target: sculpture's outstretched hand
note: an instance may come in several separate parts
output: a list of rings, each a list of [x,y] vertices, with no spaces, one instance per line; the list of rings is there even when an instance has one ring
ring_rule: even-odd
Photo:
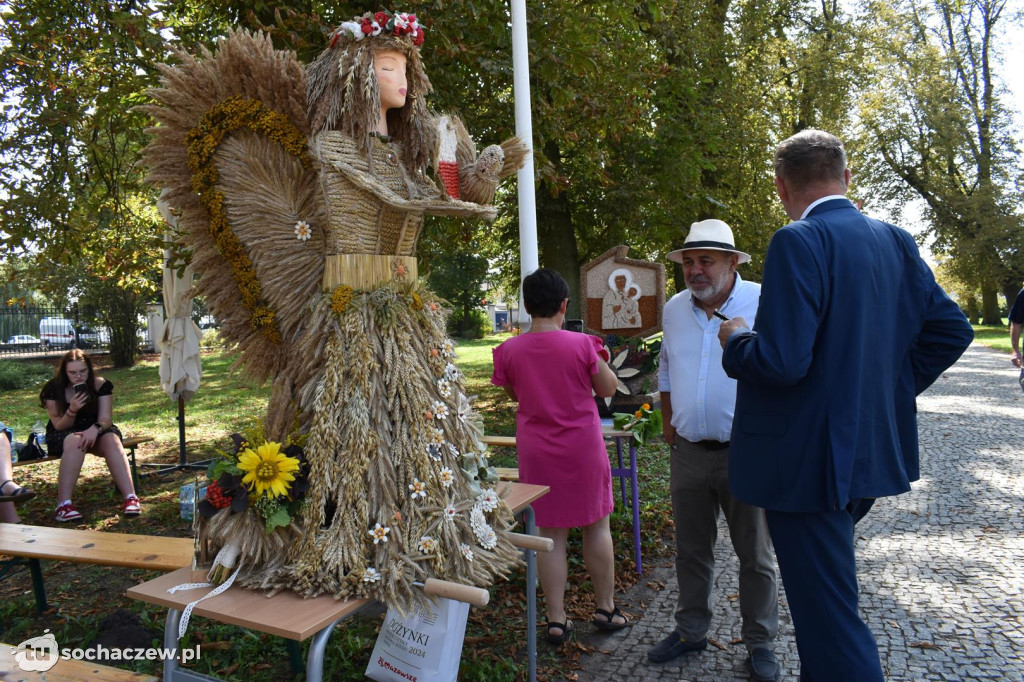
[[[490,145],[478,155],[473,141],[461,120],[457,116],[448,115],[439,118],[439,135],[441,142],[439,173],[444,181],[449,196],[480,204],[490,204],[499,182],[521,168],[530,149],[517,137],[510,138],[500,145]],[[445,177],[445,167],[453,169],[457,166],[458,190],[454,189],[454,177]],[[450,159],[452,142],[454,142],[454,160]]]

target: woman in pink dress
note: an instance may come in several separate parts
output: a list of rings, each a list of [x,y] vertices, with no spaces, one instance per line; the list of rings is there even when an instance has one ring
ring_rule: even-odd
[[[553,551],[538,553],[539,576],[547,605],[547,641],[556,645],[566,640],[575,629],[564,610],[564,591],[567,579],[566,543],[570,527],[582,527],[584,561],[594,587],[597,609],[592,623],[599,628],[609,630],[625,629],[629,622],[614,604],[614,557],[608,517],[613,508],[610,466],[592,390],[602,397],[613,395],[617,379],[607,363],[607,351],[598,337],[561,330],[568,302],[568,285],[558,272],[541,268],[523,280],[523,297],[526,309],[533,319],[530,331],[506,341],[493,350],[494,370],[491,383],[502,387],[518,405],[516,433],[520,482],[550,486],[550,493],[533,503],[539,533],[555,542]]]

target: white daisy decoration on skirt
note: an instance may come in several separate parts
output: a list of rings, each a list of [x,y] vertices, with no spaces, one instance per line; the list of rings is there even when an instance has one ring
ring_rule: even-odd
[[[311,227],[306,221],[300,220],[295,223],[294,232],[297,239],[304,242],[309,240],[312,236]]]
[[[418,498],[422,499],[426,497],[426,484],[415,477],[413,482],[408,487],[411,492],[411,498],[414,500]]]
[[[482,535],[478,536],[480,545],[484,548],[489,550],[495,548],[498,540],[495,532],[493,528],[489,528]]]
[[[387,534],[390,532],[390,527],[383,526],[379,523],[376,523],[375,527],[368,532],[369,535],[374,538],[372,542],[376,545],[380,542],[388,542]]]
[[[497,508],[499,502],[499,498],[493,490],[488,489],[478,496],[476,504],[478,506],[484,511],[492,511]]]

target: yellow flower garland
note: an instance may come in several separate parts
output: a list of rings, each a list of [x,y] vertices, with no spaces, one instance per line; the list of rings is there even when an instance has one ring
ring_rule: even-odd
[[[259,101],[233,96],[213,107],[204,115],[199,125],[189,131],[185,138],[188,154],[188,165],[192,174],[191,183],[193,190],[210,215],[209,229],[220,253],[230,265],[244,305],[250,313],[250,325],[255,331],[260,329],[275,344],[281,340],[274,312],[262,298],[261,286],[253,266],[242,245],[231,229],[224,206],[224,194],[214,188],[220,177],[214,159],[214,154],[225,137],[237,129],[246,128],[279,144],[287,151],[297,157],[307,170],[312,170],[313,164],[308,152],[306,137],[284,115],[266,108]]]

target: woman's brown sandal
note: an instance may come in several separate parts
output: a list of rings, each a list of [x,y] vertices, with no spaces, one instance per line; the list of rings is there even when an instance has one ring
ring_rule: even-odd
[[[608,631],[616,631],[621,630],[630,626],[630,622],[617,606],[610,612],[600,608],[595,609],[595,614],[604,616],[606,620],[602,620],[595,618],[592,622],[597,628]],[[618,623],[613,620],[617,616],[623,619],[623,623]]]
[[[550,621],[546,624],[547,632],[544,639],[550,644],[559,645],[571,638],[575,629],[574,623],[568,619],[563,623]],[[556,635],[551,632],[553,628],[561,630],[561,634]]]
[[[0,483],[0,502],[10,502],[19,503],[34,498],[36,493],[26,488],[17,486],[11,479]],[[8,494],[3,492],[4,487],[10,484],[15,486],[14,490]]]

